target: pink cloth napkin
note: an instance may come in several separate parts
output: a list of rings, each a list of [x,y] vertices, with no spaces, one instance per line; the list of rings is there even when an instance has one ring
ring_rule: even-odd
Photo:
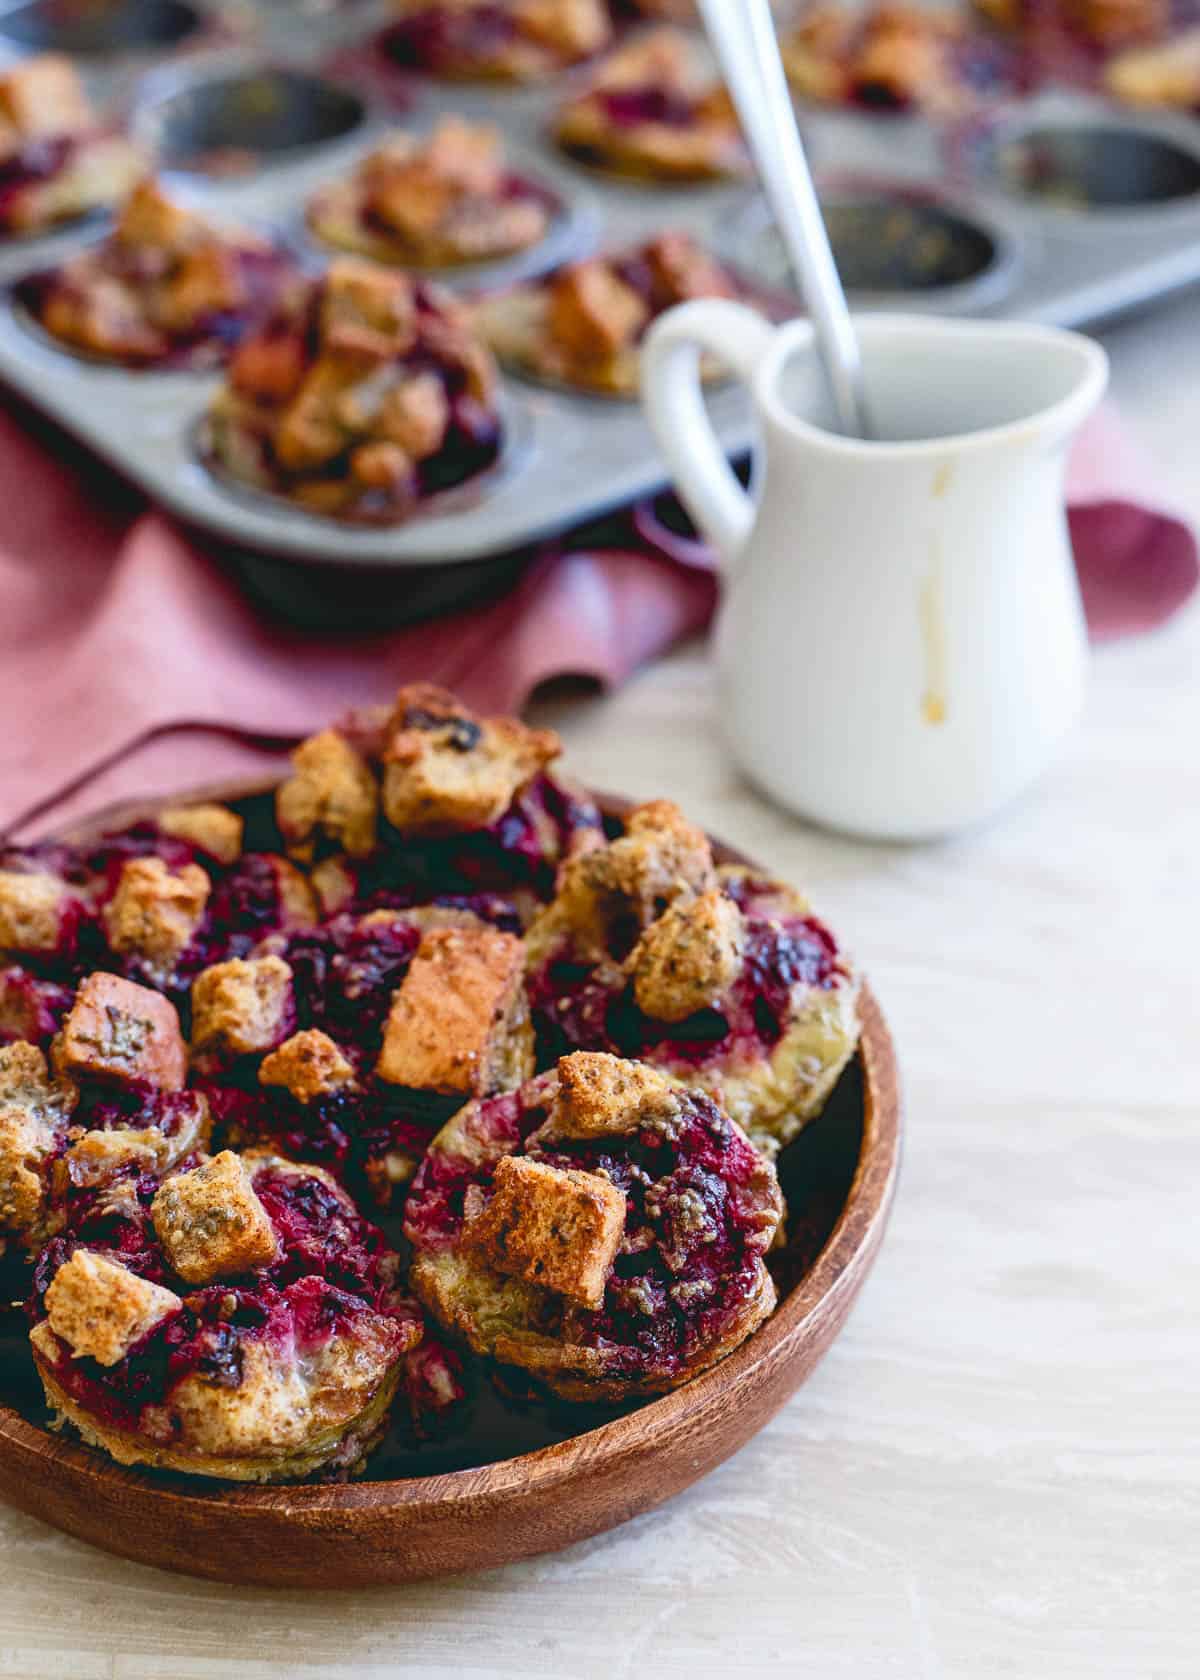
[[[513,591],[499,601],[388,634],[319,637],[281,625],[254,609],[223,570],[171,521],[23,407],[0,410],[0,713],[9,721],[0,743],[0,829],[27,833],[112,800],[266,770],[298,739],[348,707],[385,698],[403,680],[441,681],[482,709],[518,709],[538,685],[557,677],[582,677],[607,687],[708,622],[716,598],[711,557],[703,545],[672,534],[649,506],[612,520],[600,547],[561,542],[538,551]],[[1073,462],[1071,526],[1090,624],[1097,638],[1144,630],[1169,618],[1196,588],[1198,551],[1186,526],[1151,502],[1144,473],[1115,418],[1103,414],[1082,439]]]

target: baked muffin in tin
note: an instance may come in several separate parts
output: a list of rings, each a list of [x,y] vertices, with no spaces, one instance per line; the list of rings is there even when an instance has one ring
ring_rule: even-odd
[[[672,306],[700,297],[740,297],[744,290],[735,276],[687,233],[666,232],[637,246],[564,265],[550,274],[484,297],[476,307],[476,322],[502,364],[523,376],[592,394],[635,400],[639,390],[641,342],[653,321]],[[719,377],[720,367],[709,357],[704,367],[705,377]]]
[[[381,38],[381,46],[388,59],[403,68],[451,80],[524,82],[536,80],[603,50],[611,40],[611,24],[606,0],[392,0],[393,19]]]
[[[439,269],[489,262],[528,250],[543,240],[560,205],[552,194],[506,166],[500,133],[494,127],[447,115],[424,137],[397,130],[344,175],[319,188],[307,204],[306,219],[309,232],[324,245],[392,266]]]
[[[286,288],[273,315],[241,344],[204,420],[204,451],[214,466],[245,486],[277,495],[314,514],[358,523],[388,525],[404,521],[440,493],[464,484],[495,464],[500,454],[502,431],[493,358],[473,329],[462,304],[432,284],[352,257],[337,258],[323,275]]]
[[[138,368],[201,368],[220,364],[271,307],[279,288],[295,266],[286,252],[270,239],[248,229],[224,227],[174,201],[154,179],[144,179],[122,203],[111,235],[56,268],[22,282],[18,295],[46,332],[58,342],[87,357]]]
[[[48,53],[17,62],[0,73],[0,236],[35,236],[117,202],[135,183],[147,165],[140,151],[123,135],[105,128],[94,113],[77,71],[66,56]]]
[[[552,124],[553,139],[570,157],[593,168],[654,182],[687,183],[738,177],[746,173],[749,161],[729,91],[713,75],[695,38],[666,26],[632,37],[601,61],[559,110]]]

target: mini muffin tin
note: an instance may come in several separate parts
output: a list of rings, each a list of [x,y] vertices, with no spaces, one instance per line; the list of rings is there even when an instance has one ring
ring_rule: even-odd
[[[528,86],[441,84],[390,68],[371,44],[387,15],[376,0],[324,9],[267,0],[220,7],[216,0],[21,0],[0,10],[0,53],[59,49],[74,54],[98,104],[129,111],[134,133],[157,150],[175,188],[214,215],[274,226],[310,267],[329,255],[308,236],[303,209],[313,190],[348,168],[393,125],[427,128],[448,111],[501,126],[513,169],[547,189],[560,207],[545,241],[517,258],[437,275],[460,293],[511,283],[599,245],[621,246],[676,227],[698,235],[750,280],[776,287],[787,275],[767,214],[746,182],[671,188],[623,181],[571,163],[546,138],[551,114],[587,66]],[[1082,94],[1046,92],[948,133],[916,118],[806,109],[803,120],[855,306],[1012,316],[1078,325],[1133,307],[1200,277],[1200,125],[1186,118],[1124,115]],[[98,220],[0,247],[0,375],[163,505],[211,540],[273,608],[312,623],[370,621],[440,609],[511,577],[515,554],[539,539],[661,486],[665,471],[636,405],[503,379],[508,441],[499,468],[392,529],[361,529],[319,517],[211,473],[197,447],[201,420],[219,375],[110,369],[69,354],[29,324],[11,291],[23,275],[64,259],[104,228]],[[710,392],[713,421],[731,454],[748,448],[752,429],[744,391],[729,383]]]

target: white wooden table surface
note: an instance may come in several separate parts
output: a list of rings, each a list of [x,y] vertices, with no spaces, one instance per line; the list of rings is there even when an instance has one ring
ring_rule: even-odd
[[[566,1553],[472,1579],[353,1595],[236,1589],[191,1582],[113,1560],[0,1506],[0,1674],[27,1680],[261,1680],[283,1676],[678,1677],[754,1672],[852,1680],[940,1676],[1192,1680],[1200,1673],[1200,1220],[1200,752],[1200,610],[1160,634],[1099,655],[1086,723],[1054,778],[988,832],[932,849],[869,847],[810,832],[752,796],[719,753],[703,652],[690,649],[645,674],[614,700],[553,707],[576,770],[600,786],[678,797],[696,818],[810,887],[869,968],[899,1038],[910,1123],[900,1197],[880,1262],[840,1343],[782,1415],[731,1464],[664,1510]],[[1200,522],[1200,298],[1108,331],[1117,398],[1159,458],[1182,506]]]

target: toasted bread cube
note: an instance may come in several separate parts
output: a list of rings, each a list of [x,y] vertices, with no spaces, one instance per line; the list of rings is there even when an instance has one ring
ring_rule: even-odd
[[[428,684],[401,689],[388,729],[384,755],[383,807],[387,818],[396,828],[410,835],[433,835],[486,828],[502,816],[518,793],[561,751],[559,739],[552,731],[533,731],[513,718],[480,719],[448,693]]]
[[[75,1358],[91,1358],[106,1368],[117,1364],[158,1324],[181,1307],[180,1298],[170,1290],[141,1277],[109,1257],[80,1248],[58,1269],[45,1294],[47,1321],[52,1331],[69,1345]]]
[[[274,874],[281,926],[288,930],[311,926],[317,918],[317,900],[306,876],[290,860],[275,854],[267,854]]]
[[[735,295],[736,288],[723,267],[687,233],[666,233],[645,246],[645,255],[657,289],[665,300],[677,302],[706,297],[729,297]]]
[[[523,946],[518,937],[484,925],[476,927],[431,927],[425,933],[401,986],[394,992],[376,1072],[387,1083],[448,1094],[477,1095],[497,1088],[495,1081],[512,1055],[511,1039],[523,1029],[526,1013],[522,984]]]
[[[302,383],[306,365],[305,342],[298,331],[290,334],[268,329],[250,334],[237,348],[229,367],[229,383],[235,391],[263,404],[283,404],[294,396]]]
[[[670,1121],[678,1112],[678,1090],[667,1076],[645,1064],[605,1053],[577,1052],[560,1059],[557,1069],[557,1092],[551,1104],[546,1135],[566,1139],[586,1139],[634,1133],[645,1126]]]
[[[416,333],[416,306],[412,284],[402,272],[385,270],[368,262],[351,258],[333,260],[326,273],[321,315],[321,327],[324,349],[379,362],[403,353],[411,347]]]
[[[298,855],[311,856],[315,836],[320,833],[337,843],[349,856],[366,856],[375,846],[379,799],[378,785],[366,761],[337,730],[327,729],[305,740],[293,753],[294,773],[280,786],[276,798],[277,822],[286,842]]]
[[[398,445],[415,461],[423,460],[442,448],[449,422],[450,410],[443,382],[435,373],[421,373],[404,381],[387,394],[381,406],[376,425],[380,437]]]
[[[323,466],[341,454],[351,439],[354,430],[344,420],[342,405],[345,395],[362,381],[364,374],[360,365],[345,358],[326,357],[314,363],[280,417],[274,444],[280,463],[290,471],[305,471]]]
[[[244,818],[226,806],[214,802],[188,806],[174,806],[164,809],[158,816],[157,825],[162,833],[187,842],[222,864],[231,865],[241,856],[244,833]]]
[[[450,180],[463,189],[472,193],[488,194],[498,190],[503,181],[501,133],[495,126],[484,123],[471,123],[451,113],[439,119],[423,149],[435,173]]]
[[[114,234],[118,241],[129,246],[156,248],[171,251],[183,249],[196,234],[200,224],[195,214],[177,203],[165,192],[157,180],[151,177],[140,182],[126,198],[117,217]]]
[[[736,902],[716,886],[694,898],[677,899],[643,934],[626,962],[626,971],[632,975],[636,1002],[645,1015],[666,1022],[679,1022],[701,1009],[717,1004],[741,972],[745,933],[743,916]]]
[[[69,1075],[105,1078],[127,1083],[145,1081],[167,1091],[181,1090],[186,1079],[187,1055],[176,1007],[158,992],[110,973],[96,972],[83,979],[53,1050],[58,1070]]]
[[[182,256],[155,296],[153,313],[157,324],[172,332],[186,332],[212,315],[237,311],[246,303],[247,294],[237,253],[221,240],[213,238],[200,241]]]
[[[343,856],[335,855],[320,862],[312,870],[310,879],[322,917],[332,916],[352,903],[357,889],[356,872]]]
[[[25,138],[81,132],[94,126],[95,117],[80,78],[69,58],[56,54],[44,54],[11,67],[0,79],[0,116]]]
[[[437,174],[428,156],[416,155],[373,172],[369,192],[369,207],[372,218],[408,239],[418,241],[432,234],[452,212],[459,191],[452,181]]]
[[[638,293],[629,286],[600,258],[563,269],[551,282],[548,295],[547,327],[552,338],[574,357],[582,361],[603,360],[634,341],[649,319],[650,309]]]
[[[46,1164],[63,1140],[76,1097],[73,1086],[50,1078],[43,1052],[26,1042],[0,1047],[0,1230],[27,1231],[36,1224],[44,1200]]]
[[[237,1055],[261,1053],[273,1049],[287,1036],[293,1017],[292,971],[287,963],[275,955],[250,960],[234,959],[208,967],[198,975],[192,988],[193,1051],[218,1049]]]
[[[602,953],[632,928],[639,935],[677,899],[705,892],[715,884],[715,872],[708,838],[669,801],[655,801],[634,810],[629,817],[626,833],[605,846],[575,855],[563,867],[557,901],[565,918],[585,946]],[[617,949],[609,953],[623,959],[629,951]]]
[[[175,873],[157,856],[127,860],[122,870],[115,894],[105,910],[104,921],[112,951],[141,959],[149,976],[161,985],[168,981],[180,956],[188,948],[202,923],[211,885],[208,875],[198,864],[188,864]]]
[[[626,1212],[625,1194],[603,1175],[572,1169],[561,1169],[522,1157],[504,1156],[497,1165],[490,1199],[469,1191],[462,1235],[463,1244],[480,1251],[494,1269],[548,1289],[589,1310],[602,1306],[607,1280],[623,1235]]]
[[[0,947],[13,951],[50,954],[57,950],[65,913],[74,896],[69,885],[51,873],[0,870]]]
[[[272,1264],[278,1255],[278,1242],[269,1217],[242,1159],[227,1149],[199,1167],[168,1180],[158,1189],[150,1208],[155,1231],[171,1266],[184,1281],[196,1287]]]
[[[259,1070],[259,1080],[262,1085],[286,1088],[299,1103],[307,1104],[353,1083],[356,1070],[333,1039],[319,1029],[308,1029],[294,1034],[263,1060]]]

